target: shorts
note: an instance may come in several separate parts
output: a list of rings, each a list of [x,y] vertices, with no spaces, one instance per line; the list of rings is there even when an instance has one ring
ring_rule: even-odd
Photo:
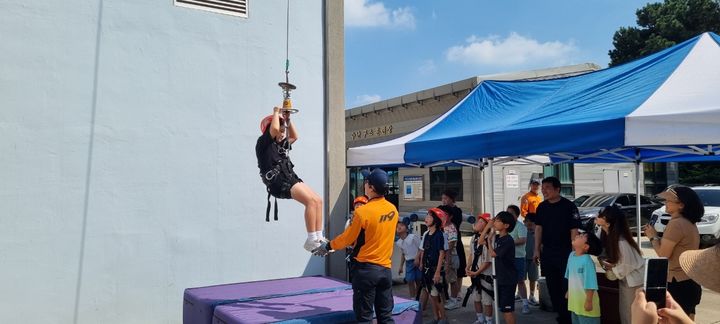
[[[570,312],[571,314],[571,319],[573,324],[600,324],[601,322],[601,318],[599,317],[591,317],[580,315],[575,314],[574,312]]]
[[[518,277],[518,282],[521,282],[525,280],[526,274],[525,263],[525,259],[524,257],[522,258],[515,258],[515,266],[517,271]]]
[[[448,268],[445,273],[447,282],[451,284],[457,282],[458,279],[457,274],[458,269],[459,265],[459,257],[456,255],[452,255],[450,258],[450,263],[448,266]]]
[[[527,279],[531,281],[537,281],[539,277],[538,265],[531,259],[525,259],[525,266],[526,278],[523,279]]]
[[[414,261],[415,260],[406,260],[405,265],[405,276],[404,278],[406,282],[422,281],[422,273],[419,269],[419,268],[415,266]]]
[[[480,279],[482,287],[486,288],[478,291],[477,287],[473,291],[473,300],[480,303],[485,306],[493,306],[493,298],[485,289],[492,291],[494,286],[489,282],[485,280]]]
[[[434,273],[423,273],[423,280],[424,288],[428,291],[430,296],[435,297],[440,296],[446,283],[445,283],[444,279],[445,273],[441,271],[440,276],[441,280],[439,284],[434,284],[433,279]]]
[[[702,290],[701,286],[691,279],[681,281],[677,281],[673,277],[672,282],[667,282],[667,289],[674,299],[682,308],[686,314],[696,314],[695,307],[700,303],[701,299]]]
[[[498,301],[498,305],[499,311],[503,313],[514,312],[515,306],[515,292],[517,284],[511,285],[497,285]]]
[[[281,172],[273,178],[271,182],[266,184],[268,192],[273,196],[280,199],[291,199],[291,189],[296,183],[303,182],[293,171],[288,175]]]

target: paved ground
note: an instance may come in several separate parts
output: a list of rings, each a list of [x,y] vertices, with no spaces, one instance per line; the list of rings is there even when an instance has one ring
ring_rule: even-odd
[[[696,323],[701,324],[715,324],[720,323],[720,294],[704,289],[701,303],[697,309]],[[543,311],[536,307],[531,307],[531,314],[527,315],[520,314],[521,304],[519,301],[516,305],[516,315],[517,323],[555,323],[555,314]],[[469,301],[468,307],[447,311],[448,317],[450,323],[471,323],[476,319],[474,309]],[[643,237],[641,246],[646,257],[655,256],[655,252],[651,249],[648,241]],[[408,297],[408,290],[406,285],[398,285],[394,287],[394,295]],[[429,305],[423,314],[423,322],[429,322],[432,318],[430,307]],[[465,278],[461,295],[464,296],[465,287],[470,285],[469,279]],[[469,237],[463,237],[466,247],[469,246]]]

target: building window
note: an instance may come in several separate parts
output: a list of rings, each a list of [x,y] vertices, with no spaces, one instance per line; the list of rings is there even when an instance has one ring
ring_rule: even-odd
[[[350,193],[349,202],[350,210],[353,210],[353,205],[352,203],[355,197],[365,194],[364,189],[364,178],[361,172],[363,168],[349,168],[349,195]],[[397,168],[383,168],[388,174],[388,180],[389,188],[387,193],[385,196],[386,200],[392,203],[397,207],[398,205],[398,193],[399,189],[398,170]]]
[[[573,164],[567,163],[563,163],[558,165],[545,166],[543,172],[544,170],[544,177],[548,177],[553,176],[557,177],[561,183],[561,191],[560,193],[563,197],[574,198],[575,194],[574,189],[574,169]]]
[[[246,18],[248,17],[248,0],[174,0],[175,5],[183,7],[191,8],[209,11],[217,13],[226,14]]]
[[[430,199],[434,201],[440,201],[442,194],[445,190],[453,190],[458,193],[456,201],[463,201],[462,167],[432,167],[430,170]]]

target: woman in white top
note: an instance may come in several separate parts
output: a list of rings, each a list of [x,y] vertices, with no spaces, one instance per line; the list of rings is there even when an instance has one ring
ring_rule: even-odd
[[[616,206],[610,206],[604,208],[597,217],[596,224],[602,228],[601,239],[604,249],[601,259],[601,266],[606,272],[606,276],[611,280],[619,280],[619,312],[622,324],[631,324],[631,311],[630,307],[635,295],[635,290],[642,287],[644,278],[644,267],[645,263],[640,249],[631,234],[625,214]]]

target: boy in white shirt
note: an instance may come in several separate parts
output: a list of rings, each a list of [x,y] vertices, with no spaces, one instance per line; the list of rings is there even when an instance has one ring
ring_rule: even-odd
[[[417,290],[422,279],[422,272],[419,270],[420,260],[416,258],[420,245],[420,238],[416,235],[408,232],[407,224],[403,222],[398,222],[396,231],[399,237],[395,244],[402,250],[402,257],[398,274],[402,274],[405,267],[405,280],[408,285],[410,296],[416,296]]]

